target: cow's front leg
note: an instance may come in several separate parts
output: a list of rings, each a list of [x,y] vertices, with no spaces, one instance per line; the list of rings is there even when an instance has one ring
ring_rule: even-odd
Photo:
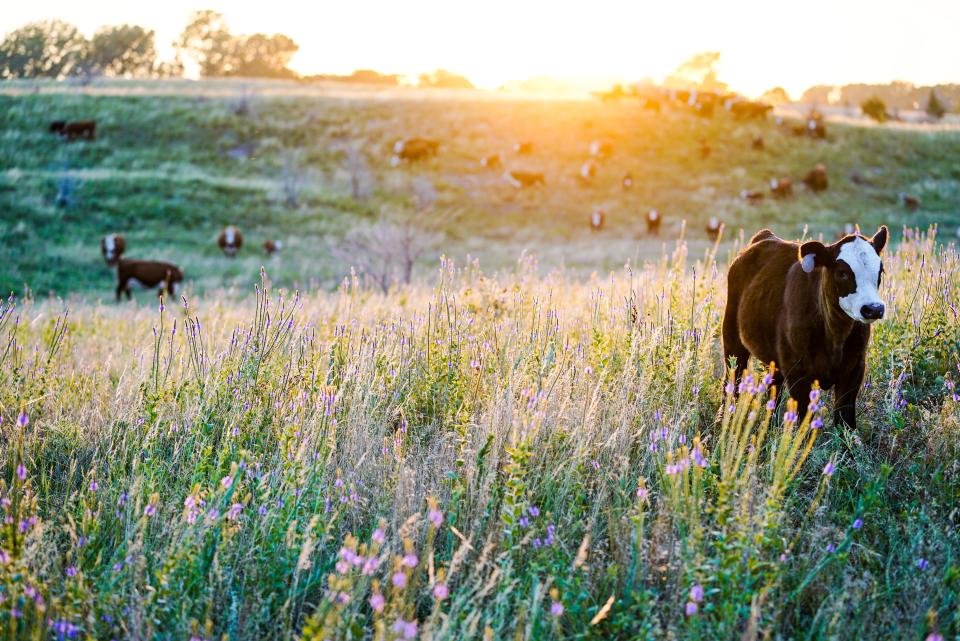
[[[845,424],[852,428],[856,428],[856,400],[865,376],[865,359],[859,359],[853,368],[838,378],[835,389],[835,399],[834,420],[836,425]]]

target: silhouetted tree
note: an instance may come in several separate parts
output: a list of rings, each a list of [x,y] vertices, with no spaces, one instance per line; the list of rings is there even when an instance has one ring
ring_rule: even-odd
[[[109,76],[125,77],[144,76],[151,74],[156,63],[156,51],[154,41],[155,32],[136,25],[119,25],[100,28],[92,38],[82,65],[86,71]]]
[[[440,68],[431,74],[421,74],[419,78],[419,85],[422,87],[445,88],[464,89],[475,89],[474,85],[465,77]]]
[[[774,105],[781,105],[790,103],[791,101],[790,97],[786,90],[779,86],[771,89],[765,92],[760,96],[760,100]]]
[[[926,110],[927,114],[937,119],[941,119],[946,113],[947,109],[940,99],[935,89],[931,89],[927,103]]]
[[[884,122],[889,118],[885,103],[878,96],[872,96],[861,104],[861,108],[864,114],[878,122]]]
[[[231,34],[223,14],[210,10],[195,12],[176,44],[178,50],[199,64],[201,76],[292,77],[297,75],[287,67],[293,55],[300,48],[293,40],[282,34],[269,35],[259,33],[245,36],[236,36]]]
[[[62,78],[75,72],[80,66],[87,52],[88,42],[74,25],[58,20],[30,23],[9,33],[0,45],[0,78]]]
[[[193,13],[188,24],[175,44],[176,48],[187,57],[193,59],[200,66],[200,74],[207,77],[225,75],[229,68],[233,38],[229,32],[223,14],[210,10],[201,10]]]
[[[690,57],[665,79],[664,86],[671,88],[693,88],[705,91],[725,92],[728,85],[718,80],[716,68],[719,62],[720,52],[701,52]]]

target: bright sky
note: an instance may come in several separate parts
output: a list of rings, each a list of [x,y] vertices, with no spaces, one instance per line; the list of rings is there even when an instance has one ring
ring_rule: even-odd
[[[487,0],[467,3],[460,0],[270,0],[261,3],[242,0],[164,0],[160,2],[133,2],[129,0],[34,0],[6,3],[0,27],[4,33],[28,21],[51,18],[67,19],[88,34],[103,24],[136,23],[156,30],[161,56],[170,56],[169,44],[179,34],[193,9],[209,8],[224,12],[233,33],[282,32],[292,37],[301,47],[291,66],[302,73],[346,73],[362,67],[409,75],[442,67],[465,75],[479,86],[494,88],[505,82],[539,76],[620,78],[633,81],[647,76],[660,80],[692,53],[715,49],[722,53],[719,77],[734,89],[753,96],[778,84],[796,98],[810,85],[905,80],[920,84],[960,81],[960,65],[956,47],[956,30],[960,22],[960,0],[803,0],[786,7],[768,0]]]

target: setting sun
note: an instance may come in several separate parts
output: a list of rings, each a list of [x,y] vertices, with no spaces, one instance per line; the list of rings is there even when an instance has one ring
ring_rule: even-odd
[[[72,22],[89,34],[102,24],[137,23],[156,30],[160,57],[173,55],[169,44],[178,36],[193,9],[210,8],[223,12],[232,29],[241,32],[286,33],[301,46],[291,65],[299,73],[345,73],[364,68],[409,75],[442,67],[464,75],[481,88],[497,88],[509,82],[544,76],[574,79],[592,86],[651,78],[658,81],[694,52],[709,50],[721,52],[720,78],[742,94],[755,95],[779,85],[795,96],[811,85],[906,80],[919,84],[951,81],[956,71],[955,28],[960,22],[960,3],[924,0],[906,6],[891,2],[837,2],[814,0],[785,8],[760,0],[661,3],[602,0],[588,4],[494,0],[477,4],[436,0],[417,0],[402,3],[367,0],[347,3],[303,3],[281,0],[268,3],[180,0],[151,4],[98,0],[76,4],[44,0],[7,7],[4,24],[11,29],[27,21],[56,17]]]

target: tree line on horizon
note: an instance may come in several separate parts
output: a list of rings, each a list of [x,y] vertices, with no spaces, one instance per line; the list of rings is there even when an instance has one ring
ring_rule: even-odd
[[[71,78],[89,79],[95,77],[144,78],[183,77],[185,70],[184,60],[192,60],[197,66],[201,77],[239,77],[299,79],[307,81],[327,79],[377,84],[398,85],[402,81],[398,75],[383,74],[370,70],[360,70],[349,76],[318,75],[302,77],[288,67],[300,45],[284,34],[233,34],[223,13],[210,10],[193,12],[187,25],[174,43],[175,57],[173,61],[158,61],[155,31],[136,25],[103,26],[87,39],[76,26],[61,20],[32,22],[10,32],[0,42],[0,79],[29,78],[67,79]],[[468,79],[449,71],[439,70],[419,75],[419,85],[429,87],[474,88]]]

